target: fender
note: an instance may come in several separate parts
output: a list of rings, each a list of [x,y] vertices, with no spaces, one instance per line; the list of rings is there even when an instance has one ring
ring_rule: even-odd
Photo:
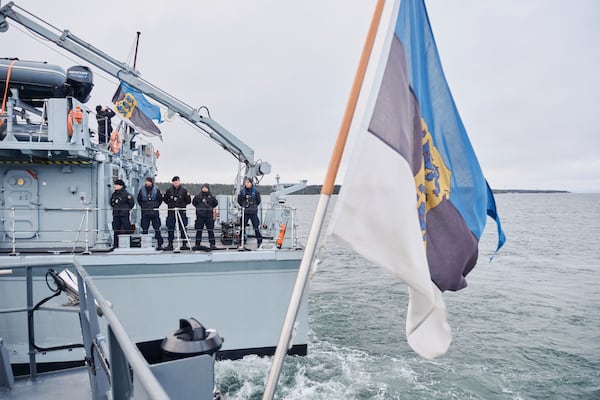
[[[280,225],[280,229],[276,242],[277,248],[279,248],[280,249],[282,247],[286,231],[286,224],[282,224]]]
[[[117,130],[113,130],[110,137],[109,147],[111,151],[115,154],[119,152],[121,144],[120,136]]]

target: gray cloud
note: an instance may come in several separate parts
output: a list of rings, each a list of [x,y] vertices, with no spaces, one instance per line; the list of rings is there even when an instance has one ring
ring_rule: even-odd
[[[67,29],[123,62],[130,58],[136,31],[142,32],[137,66],[145,79],[192,106],[207,105],[213,118],[255,149],[256,157],[271,162],[274,172],[263,181],[272,184],[276,172],[287,182],[307,179],[314,184],[322,183],[339,126],[375,1],[352,2],[336,0],[293,2],[270,1],[166,2],[157,5],[142,1],[89,3],[61,0],[49,2],[23,0],[16,3],[63,30]],[[597,154],[598,140],[600,79],[598,75],[600,31],[596,24],[600,17],[600,3],[593,0],[540,0],[495,2],[430,0],[426,2],[448,81],[485,174],[493,188],[542,188],[600,192],[600,158]],[[159,181],[179,174],[184,181],[230,182],[235,176],[237,160],[181,121],[161,124],[165,141],[154,143],[160,150]],[[55,45],[43,46],[14,27],[0,36],[0,55],[46,61],[67,67],[77,63],[57,54]],[[89,105],[108,104],[117,86],[116,80],[97,74],[95,93]]]

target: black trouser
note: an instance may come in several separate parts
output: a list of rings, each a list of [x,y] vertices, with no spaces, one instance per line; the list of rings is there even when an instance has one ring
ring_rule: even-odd
[[[196,237],[195,242],[198,247],[201,243],[202,237],[203,227],[206,226],[208,232],[208,236],[210,245],[215,246],[214,224],[214,220],[212,215],[196,215],[196,221],[195,225],[196,229]]]
[[[245,233],[245,228],[247,224],[248,220],[250,220],[254,229],[256,238],[258,241],[262,241],[262,236],[259,229],[259,220],[257,214],[253,214],[245,213],[244,216],[243,226],[244,230],[244,235]]]
[[[114,233],[114,247],[118,247],[119,243],[118,234],[126,234],[130,233],[131,227],[129,215],[120,216],[116,215],[113,215],[112,225]]]
[[[166,224],[168,232],[168,243],[172,246],[174,238],[174,234],[176,223],[175,210],[169,210],[166,221]],[[182,211],[178,211],[179,214],[183,223],[179,225],[181,237],[182,241],[186,239],[186,228],[188,221],[187,215]]]
[[[155,212],[146,212],[142,211],[141,223],[142,233],[147,234],[151,222],[155,233],[155,237],[157,241],[157,246],[162,248],[163,240],[160,230],[161,224],[159,213]]]

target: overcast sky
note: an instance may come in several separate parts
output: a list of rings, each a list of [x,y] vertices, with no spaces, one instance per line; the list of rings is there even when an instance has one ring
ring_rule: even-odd
[[[271,184],[277,172],[285,183],[307,178],[310,184],[322,184],[376,0],[275,0],[119,1],[87,2],[64,0],[16,0],[17,4],[62,30],[67,29],[117,59],[131,61],[136,31],[142,32],[137,64],[143,78],[193,107],[208,106],[213,118],[255,150],[255,158],[271,162],[273,173],[264,178],[263,183]],[[556,189],[584,192],[600,192],[600,49],[600,0],[425,0],[447,78],[464,123],[491,188]],[[158,180],[165,181],[178,174],[184,182],[232,183],[237,169],[237,160],[189,125],[176,121],[160,125],[165,142],[153,141],[161,153]],[[42,45],[14,23],[7,33],[0,33],[0,56],[56,63],[65,68],[82,62],[64,57],[54,44]],[[96,104],[109,104],[118,81],[98,71],[95,77],[96,88],[88,106],[93,109]]]

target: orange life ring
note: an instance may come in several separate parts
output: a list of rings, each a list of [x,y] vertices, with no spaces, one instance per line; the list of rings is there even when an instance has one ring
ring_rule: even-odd
[[[115,154],[119,152],[121,144],[121,142],[118,131],[114,129],[112,133],[111,133],[109,145],[111,151]]]
[[[82,111],[80,106],[76,106],[74,111],[73,114],[75,121],[79,124],[82,122],[83,118],[83,111]]]
[[[277,248],[281,248],[283,244],[284,239],[286,230],[286,224],[281,224],[280,226],[280,230],[276,241],[277,247]]]
[[[68,136],[71,137],[72,137],[73,133],[73,110],[71,109],[68,114],[67,122],[68,132]]]
[[[79,125],[82,121],[83,117],[83,113],[80,106],[76,106],[74,111],[73,109],[69,110],[67,121],[68,133],[69,137],[72,137],[73,133],[73,119]]]
[[[157,159],[160,158],[160,154],[161,155],[159,150],[156,150],[156,157]]]

